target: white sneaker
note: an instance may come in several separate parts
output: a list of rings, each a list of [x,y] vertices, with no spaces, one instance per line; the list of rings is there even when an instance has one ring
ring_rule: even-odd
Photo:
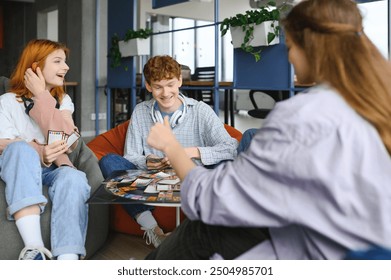
[[[44,247],[38,248],[25,247],[21,252],[18,259],[21,260],[46,260],[46,257],[48,257],[48,259],[52,259],[52,255],[50,251]]]
[[[148,229],[141,227],[141,229],[145,231],[143,237],[144,238],[146,238],[146,244],[149,245],[152,243],[156,249],[160,245],[170,233],[168,233],[164,234],[163,230],[158,226],[156,226],[156,227],[152,229]]]

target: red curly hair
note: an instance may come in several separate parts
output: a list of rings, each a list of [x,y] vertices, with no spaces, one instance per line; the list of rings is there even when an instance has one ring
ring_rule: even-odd
[[[160,81],[166,79],[171,79],[175,78],[180,79],[181,73],[181,65],[175,60],[171,57],[167,55],[161,56],[155,56],[149,59],[147,63],[144,65],[143,72],[145,79],[148,84],[151,84],[151,82]]]
[[[10,79],[10,92],[14,93],[19,97],[23,96],[30,99],[33,95],[26,87],[24,83],[24,75],[26,70],[31,67],[35,62],[42,70],[45,66],[45,61],[48,55],[57,50],[63,50],[67,57],[69,53],[69,49],[64,45],[60,43],[49,40],[41,39],[36,39],[30,41],[26,46],[23,51],[21,55],[14,71]],[[55,87],[50,91],[51,95],[57,99],[61,103],[64,93],[64,86],[59,87]]]

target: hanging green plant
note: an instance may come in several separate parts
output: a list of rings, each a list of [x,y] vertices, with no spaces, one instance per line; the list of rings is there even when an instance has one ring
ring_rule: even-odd
[[[251,44],[251,42],[254,38],[254,28],[259,25],[263,23],[270,22],[270,29],[267,34],[267,45],[269,45],[275,40],[276,42],[279,37],[280,28],[279,24],[280,16],[281,11],[285,9],[288,6],[285,3],[278,7],[276,5],[275,1],[269,1],[266,5],[254,10],[249,10],[242,14],[237,14],[234,16],[229,18],[225,18],[222,22],[220,27],[221,35],[222,37],[226,34],[228,30],[237,27],[239,27],[244,33],[243,41],[241,42],[240,46],[242,50],[249,53],[253,55],[256,61],[259,61],[261,57],[260,52],[261,54],[262,49],[256,50]]]
[[[152,33],[152,29],[145,29],[133,30],[129,29],[125,34],[124,38],[122,39],[121,40],[117,33],[114,34],[111,39],[111,48],[110,46],[108,57],[112,58],[111,59],[111,64],[109,65],[113,68],[118,67],[121,65],[121,61],[122,55],[120,51],[119,42],[122,41],[126,42],[130,40],[139,38],[142,39],[146,39],[150,37]]]

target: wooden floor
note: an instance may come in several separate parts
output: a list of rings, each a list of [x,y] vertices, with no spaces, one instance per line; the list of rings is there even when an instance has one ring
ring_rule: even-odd
[[[153,245],[147,245],[142,237],[119,233],[111,232],[105,245],[96,253],[89,259],[94,260],[126,260],[133,259],[140,260],[144,259],[146,255],[154,249]]]

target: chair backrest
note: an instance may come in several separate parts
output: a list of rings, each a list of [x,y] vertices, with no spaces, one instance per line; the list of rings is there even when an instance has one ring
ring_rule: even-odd
[[[181,71],[182,79],[183,81],[187,81],[191,80],[191,72],[190,68],[186,65],[181,65]]]
[[[195,73],[192,76],[192,80],[205,81],[213,81],[215,77],[215,67],[213,66],[209,67],[198,67],[195,69]]]
[[[1,76],[0,77],[0,95],[1,95],[6,92],[8,91],[9,87],[9,79],[7,77]]]
[[[279,101],[283,99],[283,95],[282,91],[272,90],[250,90],[249,93],[250,100],[252,104],[254,107],[254,109],[248,111],[248,114],[253,117],[263,119],[267,117],[272,108],[259,108],[254,96],[255,93],[259,93],[263,95],[265,96],[263,97],[268,97],[274,101],[274,103]]]
[[[195,72],[191,77],[193,81],[214,81],[215,77],[215,68],[216,67],[213,66],[209,67],[196,67]],[[192,93],[195,97],[191,96],[194,98],[200,101],[200,100],[204,102],[209,105],[213,106],[214,102],[214,97],[213,99],[214,94],[214,90],[212,89],[202,89],[200,90],[196,90]]]

